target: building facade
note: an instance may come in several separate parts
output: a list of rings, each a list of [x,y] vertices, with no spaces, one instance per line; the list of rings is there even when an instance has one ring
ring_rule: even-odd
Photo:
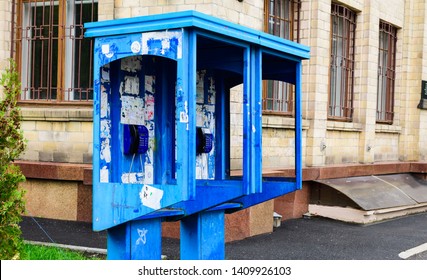
[[[83,37],[83,23],[88,22],[141,16],[188,10],[194,10],[310,46],[311,58],[303,64],[303,151],[304,181],[302,190],[228,216],[227,225],[228,241],[272,231],[273,211],[281,214],[284,219],[297,218],[310,211],[309,206],[313,201],[313,190],[318,191],[317,180],[389,174],[410,173],[424,177],[427,172],[427,108],[423,101],[423,81],[427,81],[427,4],[421,0],[345,0],[341,1],[321,0],[168,0],[146,1],[95,0],[81,1],[0,0],[0,70],[7,68],[7,59],[12,56],[17,62],[21,73],[22,91],[20,105],[22,109],[24,134],[29,144],[19,163],[28,181],[22,186],[26,189],[28,215],[56,219],[91,221],[92,105],[92,71],[91,42]],[[263,163],[265,174],[291,175],[295,161],[294,144],[293,86],[278,81],[265,81],[263,95]],[[241,90],[238,85],[233,91],[231,99],[231,166],[234,171],[241,169],[242,147],[237,139],[241,139],[242,107],[237,96]],[[176,236],[176,224],[166,224],[165,235]]]

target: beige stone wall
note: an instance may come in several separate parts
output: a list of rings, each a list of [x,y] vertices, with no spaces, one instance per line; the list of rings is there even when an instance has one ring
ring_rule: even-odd
[[[115,6],[115,2],[118,2],[114,0],[98,0],[98,21],[109,20],[111,20],[115,18],[114,14]]]
[[[305,166],[313,166],[354,162],[367,163],[397,160],[425,160],[425,145],[420,144],[425,127],[421,124],[425,114],[416,108],[420,97],[420,84],[423,66],[423,41],[425,37],[425,21],[426,7],[424,1],[415,0],[411,1],[396,0],[392,1],[338,1],[357,12],[356,49],[354,80],[354,117],[352,123],[343,123],[327,120],[329,67],[330,37],[330,9],[331,1],[322,1],[303,1],[302,28],[302,43],[310,46],[312,58],[304,66],[305,82],[303,100],[304,116],[310,123],[307,134]],[[376,124],[377,65],[378,54],[379,20],[387,21],[399,28],[397,45],[395,95],[395,117],[392,125],[384,125]]]
[[[272,128],[264,127],[263,130],[263,140],[262,144],[263,160],[263,167],[267,168],[281,166],[294,166],[295,160],[295,135],[294,130],[279,128]]]
[[[377,132],[376,135],[375,147],[373,148],[375,153],[375,161],[379,162],[388,161],[399,161],[399,133],[383,133]]]
[[[425,18],[427,7],[425,1],[416,0],[406,1],[405,18],[405,24],[408,28],[402,31],[403,42],[402,85],[402,89],[400,99],[402,120],[400,124],[402,128],[402,133],[399,140],[399,158],[404,161],[425,159],[425,151],[424,149],[420,150],[417,144],[424,141],[425,136],[420,129],[421,122],[425,119],[425,110],[416,109],[418,103],[420,99],[421,85],[421,79],[426,79],[426,73],[423,64],[425,60],[426,53],[425,44],[426,37],[425,37],[427,25]]]
[[[328,130],[326,136],[325,146],[321,147],[325,155],[326,160],[326,164],[339,164],[358,163],[358,156],[355,150],[359,139],[359,132],[351,131],[340,130],[334,129],[336,130]]]
[[[32,161],[51,162],[88,163],[92,163],[92,109],[88,109],[76,108],[72,109],[60,108],[56,109],[48,108],[29,108],[22,108],[23,121],[22,125],[24,132],[24,136],[28,142],[27,149],[20,159]]]
[[[6,0],[0,0],[0,77],[3,72],[9,65],[8,59],[10,58],[11,43],[10,38],[11,40],[11,17],[12,5],[10,1]],[[2,95],[3,90],[0,86],[0,100],[3,96]]]
[[[114,0],[114,14],[115,18],[124,18],[148,15],[189,10],[193,10],[218,17],[236,23],[257,29],[261,29],[263,22],[263,10],[264,2],[259,0],[248,0],[241,2],[236,1],[210,0],[156,0],[152,1],[136,0]]]
[[[303,65],[303,71],[304,75],[303,82],[305,83],[303,95],[303,118],[309,121],[306,143],[306,156],[304,161],[307,166],[319,166],[324,165],[325,159],[325,154],[321,148],[325,142],[326,132],[327,107],[328,97],[328,87],[326,83],[329,78],[329,37],[330,39],[329,31],[330,13],[331,7],[329,1],[303,1],[302,6],[302,36],[301,43],[310,46],[310,60]]]
[[[243,149],[243,118],[242,93],[243,89],[241,85],[231,88],[230,99],[230,149],[231,157],[230,162],[232,169],[242,169]]]

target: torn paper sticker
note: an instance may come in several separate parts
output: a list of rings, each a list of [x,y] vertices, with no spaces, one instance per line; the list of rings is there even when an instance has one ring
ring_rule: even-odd
[[[111,131],[111,122],[112,121],[103,119],[100,123],[100,138],[111,138],[110,129]]]
[[[161,200],[163,196],[164,191],[148,185],[144,185],[141,190],[139,194],[142,204],[147,207],[157,210],[161,208]]]
[[[122,103],[121,110],[121,123],[123,124],[145,125],[144,118],[144,101],[142,98],[130,96],[122,96],[121,99]]]
[[[105,161],[107,163],[111,162],[111,148],[109,138],[106,138],[101,144],[100,159]]]
[[[110,58],[114,56],[114,54],[110,49],[110,45],[106,44],[105,44],[101,46],[102,50],[102,53],[108,58]]]
[[[139,78],[137,77],[129,76],[125,76],[124,81],[124,92],[135,96],[139,94]]]
[[[142,182],[144,175],[142,172],[133,172],[129,173],[123,173],[121,177],[122,183],[134,183],[132,184],[142,183]]]
[[[100,168],[100,182],[103,183],[108,183],[109,181],[109,171],[105,165],[101,170]]]
[[[153,184],[154,182],[154,174],[153,165],[149,164],[147,165],[145,165],[145,174],[144,183],[147,184]]]
[[[101,107],[100,116],[101,118],[105,118],[107,117],[109,112],[108,97],[108,93],[106,91],[102,91],[101,94]]]

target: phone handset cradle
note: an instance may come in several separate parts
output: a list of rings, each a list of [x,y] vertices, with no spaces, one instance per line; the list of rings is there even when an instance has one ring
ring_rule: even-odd
[[[196,153],[199,154],[206,153],[210,153],[213,147],[213,143],[214,139],[213,140],[213,135],[208,128],[197,127],[196,136]]]
[[[146,153],[148,149],[149,135],[148,129],[142,125],[131,125],[125,124],[123,128],[123,132],[124,140],[123,138],[124,150],[124,154],[129,155],[138,154],[142,154]]]

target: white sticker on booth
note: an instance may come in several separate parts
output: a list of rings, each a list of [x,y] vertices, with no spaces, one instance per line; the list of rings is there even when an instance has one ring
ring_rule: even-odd
[[[100,168],[100,182],[103,183],[108,183],[109,181],[109,171],[105,165],[101,170]]]
[[[143,125],[145,124],[144,115],[145,110],[144,109],[144,101],[143,99],[138,97],[128,96],[123,95],[121,98],[122,103],[121,108],[121,123],[124,124]]]
[[[147,184],[153,184],[154,182],[154,171],[153,166],[154,165],[149,164],[145,165],[145,172],[144,183]]]
[[[102,91],[101,94],[101,104],[100,117],[102,118],[106,118],[108,115],[109,108],[108,101],[108,93],[106,91]]]
[[[137,96],[139,93],[139,79],[138,77],[130,76],[125,76],[124,79],[124,92],[128,94]]]
[[[100,155],[100,159],[105,161],[107,163],[111,162],[111,149],[110,142],[109,138],[107,138],[101,142],[101,148]]]
[[[135,53],[139,53],[141,49],[141,45],[138,41],[134,41],[133,43],[132,41],[131,48],[132,53],[137,54]]]
[[[142,179],[144,175],[142,172],[129,172],[131,173],[126,173],[122,174],[121,179],[123,184],[124,183],[131,183],[135,184],[138,183],[142,183]]]
[[[147,207],[157,210],[161,208],[161,200],[163,197],[163,190],[147,185],[144,185],[141,190],[139,194],[142,204]]]

